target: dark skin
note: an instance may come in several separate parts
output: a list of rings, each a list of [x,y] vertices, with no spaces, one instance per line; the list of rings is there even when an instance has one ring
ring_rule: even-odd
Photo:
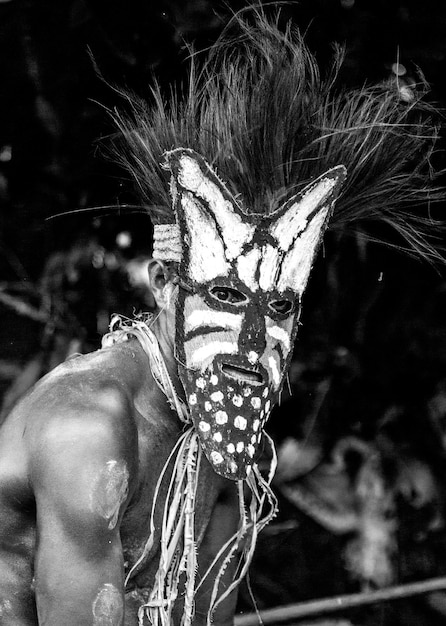
[[[149,534],[149,520],[155,486],[160,472],[182,429],[182,424],[167,404],[165,396],[153,381],[147,357],[137,340],[131,341],[65,362],[49,374],[15,407],[0,429],[0,625],[5,626],[27,626],[39,624],[50,626],[105,626],[138,625],[137,612],[152,587],[159,554],[152,554],[124,591],[124,572],[139,558]],[[196,523],[198,542],[199,579],[226,540],[235,532],[238,524],[238,506],[235,483],[218,476],[204,458],[199,481]],[[150,284],[160,312],[153,327],[175,386],[182,393],[173,352],[174,309],[169,297],[172,287],[161,264],[153,260],[149,267]],[[205,624],[212,579],[197,592],[194,625]],[[236,599],[234,592],[216,611],[214,623],[220,626],[232,625]],[[229,566],[224,585],[234,574]]]

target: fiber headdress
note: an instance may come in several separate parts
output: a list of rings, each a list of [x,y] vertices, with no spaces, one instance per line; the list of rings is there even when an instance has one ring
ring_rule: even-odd
[[[174,263],[180,283],[176,300],[176,356],[193,429],[179,447],[175,482],[179,493],[195,493],[201,449],[217,473],[237,482],[243,511],[243,480],[254,494],[247,518],[243,512],[239,531],[228,546],[214,589],[211,608],[217,605],[218,580],[246,534],[244,573],[259,529],[274,514],[274,500],[269,487],[272,471],[265,482],[256,464],[264,423],[280,394],[297,330],[301,300],[320,241],[329,221],[334,228],[365,219],[386,221],[398,231],[403,245],[428,258],[438,256],[428,240],[431,223],[408,213],[408,206],[440,198],[443,193],[432,184],[429,160],[438,132],[427,116],[431,109],[416,97],[411,103],[401,102],[396,91],[382,87],[345,91],[335,86],[340,55],[324,79],[297,31],[290,27],[284,32],[256,11],[251,22],[236,16],[199,70],[192,57],[188,88],[181,96],[174,91],[166,102],[159,87],[152,89],[152,103],[129,99],[132,108],[128,116],[116,115],[126,146],[116,151],[135,179],[154,225],[154,258]],[[161,623],[168,623],[169,583],[186,571],[187,609],[182,623],[189,623],[193,612],[195,559],[189,536],[188,551],[178,554],[171,564],[161,560],[155,598],[146,606],[152,616],[159,607]],[[168,522],[162,532],[171,538],[178,535],[177,528],[193,528],[193,521],[179,517],[174,525]],[[165,517],[174,520],[176,514],[168,500]],[[262,505],[269,502],[271,507],[262,521]],[[174,544],[168,554],[175,555],[179,544]]]
[[[439,258],[430,242],[439,226],[412,209],[444,198],[444,189],[435,185],[436,176],[431,161],[438,134],[438,111],[425,101],[425,85],[407,102],[400,98],[397,83],[346,89],[337,84],[337,75],[342,62],[342,51],[336,49],[332,65],[323,75],[297,29],[290,24],[284,32],[258,12],[251,9],[245,18],[236,15],[203,61],[200,55],[191,57],[188,83],[183,92],[173,89],[167,100],[157,84],[151,91],[152,102],[129,98],[130,109],[127,114],[117,113],[115,118],[124,139],[116,148],[117,158],[132,175],[154,225],[174,224],[175,218],[165,172],[160,166],[166,152],[178,147],[189,148],[201,155],[223,179],[248,213],[270,214],[290,192],[297,192],[333,166],[344,164],[349,178],[339,195],[329,229],[362,229],[371,221],[383,222],[396,230],[401,247],[427,258]]]

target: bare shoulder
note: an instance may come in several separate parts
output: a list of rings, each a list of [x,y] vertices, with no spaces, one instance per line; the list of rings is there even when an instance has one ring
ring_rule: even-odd
[[[138,433],[133,410],[133,398],[143,377],[147,380],[145,355],[134,341],[82,356],[72,358],[58,367],[41,380],[34,388],[15,408],[2,426],[3,436],[9,443],[8,448],[15,442],[26,453],[27,463],[32,465],[36,477],[40,468],[56,464],[81,464],[91,457],[103,463],[121,459],[131,471],[131,464],[136,462]]]
[[[103,524],[116,524],[122,508],[131,496],[138,471],[138,429],[133,408],[133,399],[139,376],[144,374],[145,361],[137,345],[129,345],[115,347],[72,359],[58,367],[38,383],[31,392],[17,404],[0,429],[0,494],[31,492],[44,503],[42,511],[60,509],[60,513],[77,519],[80,534],[86,522],[93,520]]]
[[[110,529],[116,526],[122,507],[131,495],[138,473],[138,428],[134,413],[133,400],[139,372],[142,366],[137,346],[121,345],[70,360],[55,370],[41,382],[18,409],[24,413],[23,439],[26,450],[29,480],[38,501],[45,503],[45,509],[58,510],[62,520],[66,518],[73,527],[78,528],[80,534],[96,522],[99,531],[104,523]]]
[[[133,400],[138,390],[139,380],[146,365],[138,345],[122,344],[86,355],[73,358],[59,366],[44,378],[18,408],[25,420],[24,436],[31,446],[42,449],[54,441],[58,444],[76,440],[79,445],[87,447],[92,439],[97,448],[101,441],[108,449],[133,447],[136,427],[133,412]]]
[[[135,342],[129,342],[96,351],[88,354],[71,357],[50,372],[38,382],[28,394],[16,405],[11,414],[28,411],[34,414],[42,409],[45,413],[49,409],[53,410],[62,405],[66,407],[73,403],[80,407],[94,401],[94,393],[107,386],[113,386],[121,390],[122,394],[130,395],[134,392],[147,360],[140,346]]]
[[[148,366],[147,359],[139,343],[135,341],[131,341],[93,352],[89,354],[72,357],[54,369],[38,383],[30,395],[30,400],[35,408],[43,401],[46,409],[62,400],[65,405],[73,402],[81,406],[94,400],[94,394],[105,387],[114,387],[124,395],[130,397],[134,395],[140,385],[147,381],[147,372]]]

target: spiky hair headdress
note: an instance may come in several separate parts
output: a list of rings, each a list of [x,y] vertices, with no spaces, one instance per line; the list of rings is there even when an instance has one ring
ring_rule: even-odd
[[[135,179],[154,225],[174,222],[167,174],[160,166],[164,153],[180,146],[195,150],[229,183],[229,189],[247,213],[271,213],[285,197],[300,190],[315,178],[335,165],[344,164],[349,177],[338,199],[330,228],[339,228],[353,221],[360,224],[367,220],[380,220],[398,230],[400,246],[428,258],[439,256],[429,239],[438,233],[438,226],[411,208],[444,198],[444,191],[436,185],[430,161],[438,133],[434,120],[436,110],[422,100],[423,94],[414,93],[411,102],[402,101],[396,85],[369,86],[348,90],[337,86],[336,78],[342,61],[342,53],[336,52],[331,68],[322,77],[316,62],[296,28],[290,25],[284,31],[260,12],[251,10],[247,17],[235,16],[202,63],[200,55],[191,57],[186,93],[174,89],[166,100],[159,85],[153,86],[151,103],[129,97],[130,112],[114,116],[127,146],[117,146],[118,157]]]
[[[336,76],[341,61],[339,53],[324,78],[298,32],[290,26],[283,32],[260,12],[253,10],[245,16],[236,15],[202,65],[197,57],[191,56],[188,87],[184,94],[175,91],[165,100],[160,86],[154,85],[151,104],[129,97],[130,113],[114,115],[127,147],[117,146],[116,153],[135,179],[155,226],[175,224],[175,184],[169,189],[169,174],[160,164],[174,152],[194,154],[193,163],[207,173],[208,166],[225,180],[231,197],[236,199],[242,213],[268,216],[324,173],[329,180],[335,166],[346,166],[348,181],[338,199],[331,224],[338,227],[361,218],[379,219],[396,227],[410,249],[428,257],[436,256],[435,248],[428,246],[429,222],[409,213],[407,207],[442,197],[443,192],[432,183],[429,161],[438,132],[430,118],[431,109],[416,96],[410,103],[401,102],[397,89],[370,87],[347,91],[336,87]],[[200,454],[197,429],[191,425],[179,441],[174,469],[163,508],[162,549],[155,585],[147,604],[140,607],[140,624],[147,612],[153,624],[170,625],[172,609],[181,578],[186,575],[183,625],[192,623],[194,595],[202,583],[195,585],[196,563],[193,514]],[[271,445],[272,467],[266,481],[255,462],[244,480],[252,495],[250,506],[245,508],[243,483],[239,479],[240,527],[219,552],[204,578],[217,569],[210,600],[209,625],[214,609],[227,597],[245,573],[253,553],[258,531],[274,516],[277,507],[270,487],[275,465],[274,449]],[[138,337],[151,362],[152,372],[162,372],[162,355],[147,324],[135,320],[112,333],[118,342],[132,335]],[[223,573],[241,549],[243,554],[235,580],[221,593]],[[128,575],[128,583],[153,548],[154,523],[143,553]],[[153,374],[169,399],[175,386],[162,384],[163,376]],[[157,494],[165,475],[163,470],[157,485]],[[338,176],[343,178],[344,167],[336,168]],[[152,511],[160,504],[155,496]]]

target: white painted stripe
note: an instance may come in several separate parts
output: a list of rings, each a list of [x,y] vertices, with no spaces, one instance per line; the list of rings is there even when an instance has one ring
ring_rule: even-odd
[[[268,244],[263,247],[262,256],[260,267],[259,285],[262,290],[267,291],[273,290],[275,286],[275,281],[279,264],[279,250],[276,248]]]
[[[285,346],[286,350],[289,351],[291,346],[290,345],[290,336],[288,332],[282,328],[276,325],[271,326],[267,326],[266,330],[267,334],[273,338],[278,340],[281,344]]]
[[[202,346],[194,351],[193,352],[190,359],[190,366],[194,368],[203,364],[211,358],[219,354],[236,354],[238,351],[238,344],[234,342],[213,342]]]
[[[198,309],[193,311],[185,318],[185,331],[186,333],[201,326],[216,327],[221,327],[230,330],[240,331],[241,329],[243,318],[243,314],[237,314],[221,311],[217,311],[210,309]]]
[[[180,159],[178,178],[180,185],[196,194],[207,202],[221,229],[223,236],[227,258],[231,261],[239,256],[244,245],[251,241],[255,230],[255,226],[247,222],[238,213],[230,201],[226,200],[222,192],[227,190],[221,181],[218,185],[205,175],[192,155],[184,154]],[[202,239],[206,242],[206,238]]]
[[[268,360],[268,362],[270,369],[272,373],[274,383],[277,389],[280,383],[280,373],[278,367],[278,363],[276,358],[272,356],[270,356]]]
[[[282,250],[288,250],[296,237],[308,227],[308,219],[312,212],[317,208],[322,207],[338,182],[338,179],[329,177],[325,178],[323,176],[311,186],[298,201],[290,206],[287,210],[273,225],[271,229],[272,234],[277,240]]]
[[[259,286],[255,277],[258,266],[260,260],[261,252],[257,245],[248,252],[237,259],[237,266],[239,277],[252,291],[256,291]]]
[[[198,349],[204,345],[213,344],[238,343],[238,334],[231,331],[220,331],[216,330],[210,332],[205,335],[200,334],[185,341],[185,348],[186,358],[188,358]]]
[[[307,228],[294,242],[290,249],[286,254],[282,263],[280,277],[277,286],[278,291],[282,292],[289,288],[299,294],[302,294],[307,284],[316,250],[320,240],[328,212],[328,207],[320,210],[318,214],[313,218]]]
[[[190,260],[188,270],[189,278],[198,283],[204,283],[218,276],[227,276],[230,267],[226,260],[224,245],[218,232],[215,223],[191,194],[184,192],[181,199],[181,204],[183,208],[190,240],[189,245]]]

